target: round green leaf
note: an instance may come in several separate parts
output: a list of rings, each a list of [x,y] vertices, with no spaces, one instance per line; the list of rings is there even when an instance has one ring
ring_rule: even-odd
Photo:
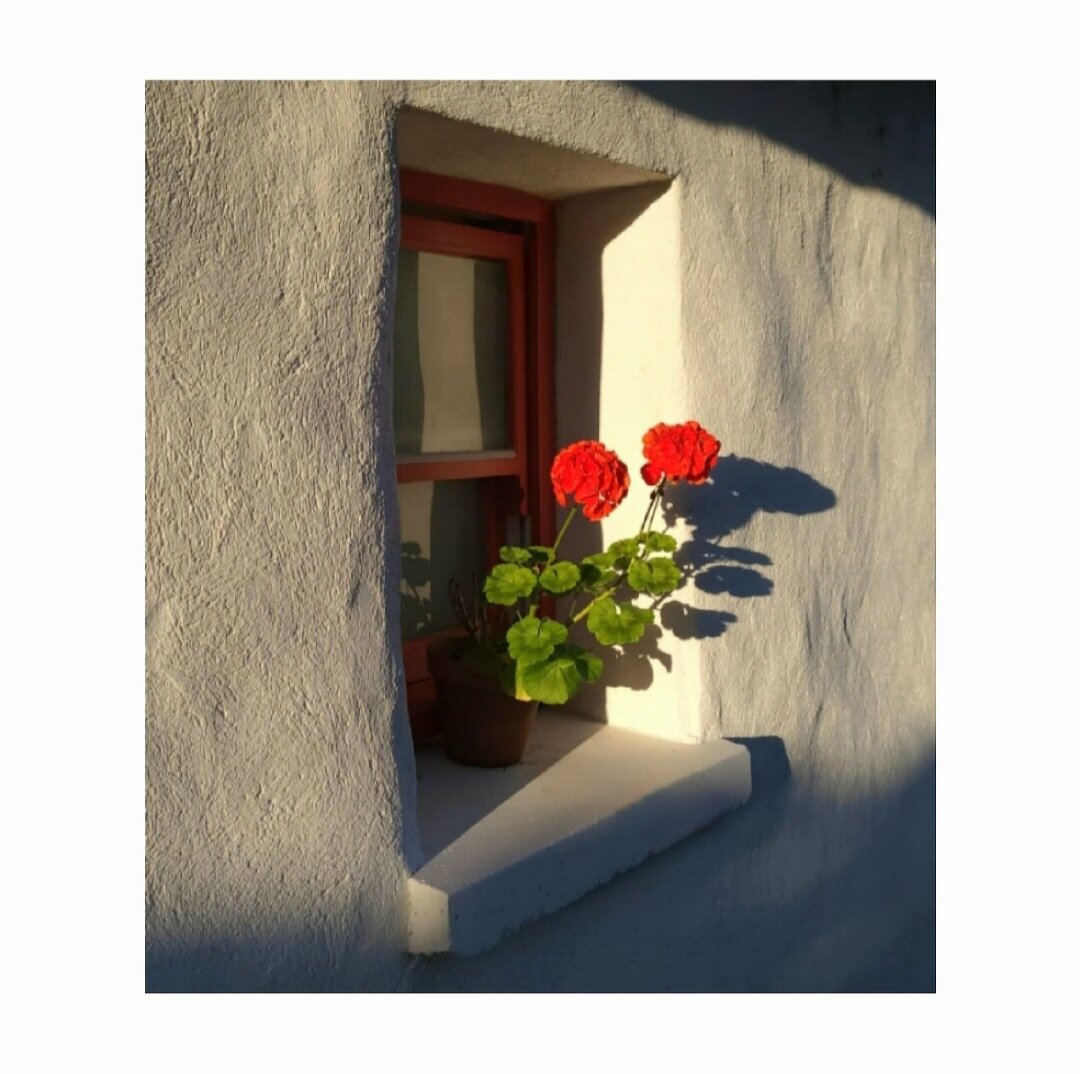
[[[681,583],[681,571],[670,557],[657,557],[646,561],[637,559],[630,566],[627,577],[628,582],[636,591],[658,596],[672,592]]]
[[[614,563],[617,556],[611,552],[602,552],[587,556],[582,559],[582,564],[594,566],[602,570],[610,568]]]
[[[634,537],[616,541],[609,546],[608,553],[614,557],[620,557],[636,555],[638,547],[638,538]]]
[[[551,658],[525,666],[520,671],[521,682],[529,696],[545,704],[563,704],[578,691],[583,681],[574,658],[568,655],[553,655]]]
[[[532,557],[528,549],[516,546],[502,546],[499,550],[499,558],[505,563],[509,563],[521,565],[529,565],[532,561]]]
[[[563,704],[577,693],[583,683],[596,681],[601,673],[603,665],[599,657],[573,643],[568,642],[555,648],[549,658],[524,666],[518,665],[518,679],[526,694],[534,699],[546,704]]]
[[[511,606],[518,600],[529,596],[536,586],[536,577],[530,570],[515,564],[500,564],[493,568],[485,581],[484,594],[489,603]]]
[[[583,564],[581,568],[581,584],[584,589],[595,594],[610,587],[618,578],[617,572],[607,569],[603,570],[591,564]]]
[[[572,642],[565,642],[562,647],[562,651],[574,659],[579,673],[585,683],[592,683],[598,680],[603,670],[603,660],[595,654]]]
[[[539,578],[540,585],[550,593],[559,594],[567,592],[576,587],[580,580],[581,574],[577,566],[569,561],[562,561],[553,564],[545,569],[541,574]]]
[[[616,645],[628,644],[640,640],[646,624],[653,622],[653,614],[651,610],[637,608],[628,603],[618,604],[608,596],[597,602],[590,610],[586,622],[589,631],[603,644]]]
[[[528,664],[547,658],[554,651],[555,647],[566,640],[568,632],[566,626],[547,618],[538,619],[530,616],[515,623],[508,629],[506,635],[510,656],[520,663]]]
[[[674,552],[677,547],[677,542],[670,534],[649,532],[649,533],[642,535],[646,552]]]

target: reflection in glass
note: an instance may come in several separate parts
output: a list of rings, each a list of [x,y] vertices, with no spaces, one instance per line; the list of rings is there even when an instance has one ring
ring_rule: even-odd
[[[399,255],[394,347],[394,415],[396,448],[399,455],[508,449],[506,403],[507,285],[504,263],[404,250]]]
[[[458,626],[448,594],[448,582],[456,579],[468,593],[476,581],[484,578],[482,524],[479,482],[470,480],[451,481],[406,483],[398,486],[402,547],[401,612],[403,637],[407,640]]]

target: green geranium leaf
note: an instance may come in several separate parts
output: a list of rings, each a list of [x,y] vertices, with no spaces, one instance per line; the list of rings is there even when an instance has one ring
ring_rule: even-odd
[[[549,658],[519,669],[520,681],[525,690],[532,698],[546,704],[562,704],[574,696],[583,683],[594,681],[602,669],[602,663],[598,658],[575,645],[564,645],[556,648]]]
[[[526,701],[531,699],[521,682],[520,674],[522,665],[508,657],[500,666],[499,675],[499,683],[506,694],[519,700]]]
[[[674,552],[677,547],[677,542],[674,537],[668,534],[651,532],[640,536],[644,543],[645,551],[650,553],[655,552]]]
[[[614,558],[633,556],[637,554],[639,539],[635,537],[616,541],[610,545],[607,551]]]
[[[595,683],[603,672],[603,660],[595,654],[572,642],[565,642],[561,647],[563,652],[572,657],[575,661],[577,669],[585,683]]]
[[[602,570],[598,567],[591,564],[583,564],[581,568],[581,584],[588,592],[597,592],[611,585],[618,577],[617,572],[610,570]]]
[[[550,656],[557,646],[567,639],[567,628],[556,621],[546,618],[527,617],[513,624],[506,633],[510,656],[519,663],[528,664],[543,660]]]
[[[602,552],[587,556],[582,559],[582,564],[593,566],[602,570],[612,567],[617,557],[614,552]]]
[[[577,586],[581,577],[581,573],[576,565],[567,561],[561,561],[548,566],[541,574],[539,578],[540,585],[550,593],[559,594],[568,592]]]
[[[654,617],[651,610],[637,608],[629,603],[618,604],[609,596],[597,602],[590,610],[586,622],[588,629],[601,643],[611,645],[624,645],[640,640],[646,624],[653,622]]]
[[[577,669],[575,661],[570,656],[561,656],[523,667],[520,673],[522,685],[531,698],[546,704],[563,704],[577,692],[583,681]]]
[[[627,577],[628,582],[635,590],[654,596],[660,596],[671,592],[680,585],[682,572],[670,557],[659,557],[648,560],[636,560],[630,566]]]
[[[518,600],[530,596],[536,585],[536,577],[531,571],[522,566],[506,563],[494,567],[484,583],[484,594],[489,603],[511,606]]]
[[[544,546],[529,546],[528,550],[534,563],[548,563],[554,558],[555,552],[552,547]]]
[[[502,546],[499,550],[499,557],[502,562],[507,563],[525,566],[530,565],[532,561],[530,550],[516,546]]]

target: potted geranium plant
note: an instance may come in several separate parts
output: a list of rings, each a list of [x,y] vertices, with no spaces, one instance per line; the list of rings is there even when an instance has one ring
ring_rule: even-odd
[[[558,705],[569,701],[584,684],[598,681],[604,668],[601,655],[570,637],[572,632],[600,646],[625,646],[640,641],[660,601],[680,585],[682,572],[672,556],[678,546],[673,536],[653,529],[666,488],[681,481],[700,485],[718,460],[721,443],[695,421],[673,425],[658,424],[645,433],[642,479],[653,488],[641,525],[629,535],[578,562],[559,558],[560,543],[579,510],[592,523],[609,516],[625,498],[630,482],[628,468],[616,454],[597,441],[579,441],[558,452],[550,472],[558,505],[572,505],[552,546],[501,547],[500,561],[485,578],[482,598],[469,603],[459,586],[450,586],[455,609],[468,636],[435,643],[429,651],[429,664],[440,700],[444,748],[451,758],[470,765],[503,766],[520,761],[538,704]],[[559,618],[543,612],[553,599],[570,600]],[[633,602],[639,596],[650,600],[647,608]]]

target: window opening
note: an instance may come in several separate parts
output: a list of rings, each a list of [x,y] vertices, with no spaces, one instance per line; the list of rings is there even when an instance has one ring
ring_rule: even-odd
[[[394,335],[394,422],[402,548],[402,638],[411,726],[417,744],[437,735],[434,687],[427,670],[426,645],[457,630],[447,591],[451,577],[470,590],[497,560],[502,543],[550,543],[554,536],[554,504],[546,477],[553,455],[552,374],[553,217],[548,202],[504,188],[402,170],[402,220]]]

